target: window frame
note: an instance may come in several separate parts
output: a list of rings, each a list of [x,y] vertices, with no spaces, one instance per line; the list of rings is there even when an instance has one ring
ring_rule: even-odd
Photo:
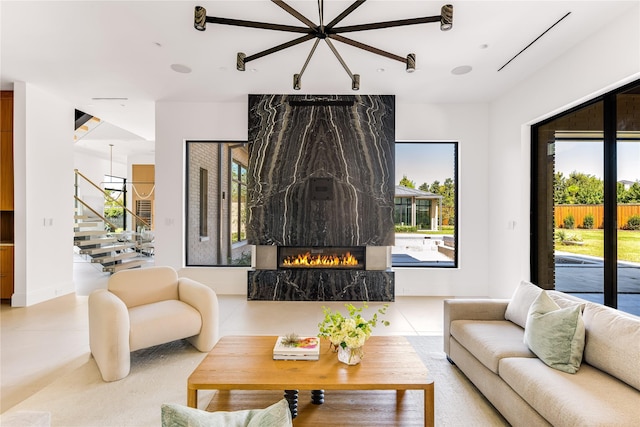
[[[531,232],[530,247],[530,280],[545,289],[555,289],[555,279],[549,283],[550,270],[555,268],[555,261],[550,263],[548,259],[549,244],[553,242],[553,235],[549,235],[549,224],[553,222],[553,210],[549,211],[548,198],[549,182],[542,182],[548,174],[548,162],[544,160],[548,153],[547,143],[542,144],[540,140],[540,129],[547,124],[602,102],[603,161],[604,203],[604,244],[603,263],[604,267],[603,288],[604,305],[614,308],[618,308],[618,294],[617,211],[617,96],[639,86],[640,80],[636,80],[550,117],[531,126],[531,148],[530,227]],[[553,188],[551,188],[551,204],[553,204]]]
[[[452,268],[454,269],[459,268],[459,232],[460,228],[459,191],[459,141],[429,140],[414,140],[410,141],[398,140],[395,144],[411,144],[438,145],[448,144],[453,146],[453,176],[449,178],[453,179],[453,188],[455,193],[453,199],[454,219],[453,248],[453,262],[431,261],[424,261],[413,264],[394,264],[392,260],[392,268]],[[395,210],[397,197],[394,196],[394,224],[395,222]],[[398,182],[401,180],[396,176],[394,181]],[[440,202],[440,207],[444,212],[444,206]],[[413,206],[409,205],[408,211],[412,210]],[[407,206],[403,203],[402,206]],[[418,210],[417,203],[416,210]]]
[[[184,202],[185,216],[184,244],[185,266],[192,267],[250,267],[251,263],[250,249],[246,241],[231,243],[231,188],[232,174],[231,167],[234,157],[233,149],[247,147],[247,141],[215,140],[185,140],[185,167],[184,172],[185,198]],[[207,169],[209,190],[206,197],[202,198],[201,192],[190,187],[193,179],[196,186],[200,184],[199,169]],[[191,160],[195,154],[195,144],[211,144],[213,148],[208,153],[212,157],[201,161]],[[200,218],[195,218],[202,214],[201,203],[203,199],[207,199],[207,236],[200,235],[201,227]],[[210,261],[206,257],[206,250],[213,251],[213,255]],[[190,210],[195,200],[199,204],[192,213]],[[207,245],[198,247],[198,244]]]

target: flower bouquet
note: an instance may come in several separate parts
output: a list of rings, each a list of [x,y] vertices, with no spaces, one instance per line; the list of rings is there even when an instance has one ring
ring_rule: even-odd
[[[324,320],[318,324],[319,330],[318,337],[326,338],[330,340],[332,348],[339,353],[338,356],[341,361],[348,364],[357,364],[363,356],[363,347],[366,341],[370,336],[373,328],[377,326],[378,321],[387,327],[390,323],[385,320],[378,320],[378,314],[385,314],[388,307],[388,304],[377,310],[369,320],[365,320],[362,316],[362,311],[369,306],[364,302],[362,307],[357,308],[352,304],[348,303],[344,305],[348,311],[348,315],[344,316],[339,312],[323,306]]]

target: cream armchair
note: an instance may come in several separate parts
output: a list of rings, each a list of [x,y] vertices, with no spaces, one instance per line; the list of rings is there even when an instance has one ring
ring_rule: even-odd
[[[215,292],[205,285],[187,278],[178,278],[176,271],[170,267],[152,267],[140,269],[119,271],[110,277],[106,289],[97,290],[91,293],[88,299],[90,347],[104,381],[115,381],[126,377],[130,370],[130,352],[180,339],[187,338],[193,346],[202,352],[210,351],[218,339],[218,301]]]

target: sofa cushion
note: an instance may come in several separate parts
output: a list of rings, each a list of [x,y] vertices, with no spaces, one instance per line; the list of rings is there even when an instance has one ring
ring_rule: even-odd
[[[537,358],[505,358],[500,361],[500,377],[519,395],[525,400],[541,415],[553,425],[562,426],[617,426],[637,426],[640,419],[640,392],[611,376],[585,363],[576,374],[570,374],[550,368]]]
[[[530,308],[524,333],[524,341],[533,352],[545,363],[551,367],[569,373],[577,372],[582,361],[585,339],[585,329],[580,306],[578,305],[562,309],[543,291],[536,299]]]
[[[584,312],[584,318],[587,337],[584,352],[584,358],[585,362],[607,372],[639,390],[640,390],[640,318],[619,311],[599,304],[587,303]]]
[[[485,366],[497,375],[500,359],[506,357],[536,357],[523,342],[523,329],[509,321],[487,321],[465,320],[456,320],[451,322],[450,333],[457,341],[471,353]]]
[[[199,334],[202,326],[201,314],[193,307],[178,300],[168,300],[136,307],[129,309],[130,327],[129,340],[131,352],[136,350],[192,336]]]
[[[288,403],[284,398],[278,402],[264,409],[254,409],[229,412],[225,411],[209,412],[176,404],[163,404],[161,407],[161,422],[162,427],[213,427],[217,426],[224,427],[288,427],[293,425]]]
[[[542,291],[542,289],[530,282],[522,281],[516,289],[506,309],[505,315],[505,319],[511,321],[522,328],[525,328],[528,312],[530,307],[533,302]]]

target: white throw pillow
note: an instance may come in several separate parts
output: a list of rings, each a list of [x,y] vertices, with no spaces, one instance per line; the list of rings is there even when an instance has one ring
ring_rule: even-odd
[[[530,282],[522,281],[516,289],[506,309],[505,315],[505,319],[510,321],[518,325],[523,328],[525,328],[528,312],[530,307],[534,301],[543,290]]]

